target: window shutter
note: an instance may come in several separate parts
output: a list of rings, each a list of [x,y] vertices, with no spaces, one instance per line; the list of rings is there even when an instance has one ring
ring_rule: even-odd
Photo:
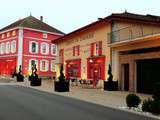
[[[98,54],[101,55],[102,55],[102,41],[99,42],[99,47]]]
[[[75,56],[75,45],[73,48],[73,56]]]
[[[80,54],[80,45],[76,46],[78,47],[78,52],[77,53],[79,57]]]
[[[91,51],[91,56],[93,56],[94,52],[94,43],[91,43],[91,48],[90,53]]]

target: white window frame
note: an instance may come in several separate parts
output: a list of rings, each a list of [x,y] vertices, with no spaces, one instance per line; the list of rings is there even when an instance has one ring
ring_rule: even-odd
[[[6,42],[6,54],[9,54],[10,53],[10,49],[11,47],[10,42]]]
[[[41,45],[41,50],[40,48],[41,54],[42,54],[46,54],[44,55],[49,54],[49,44],[44,42],[42,42]],[[44,53],[43,52],[43,44],[46,48],[46,52]]]
[[[5,43],[1,43],[1,54],[5,54]]]
[[[53,44],[51,44],[51,55],[58,55],[57,54],[57,45]],[[55,48],[55,52],[56,50],[55,54],[53,53],[53,49]]]
[[[40,71],[47,72],[49,69],[49,61],[47,60],[42,60],[40,62]],[[42,62],[44,61],[45,63],[45,70],[42,69]]]
[[[28,70],[30,70],[31,72],[32,68],[31,61],[34,60],[35,61],[37,70],[38,70],[38,60],[34,59],[30,59],[29,62]]]
[[[10,45],[11,49],[11,53],[15,53],[16,51],[16,40],[12,40],[14,41],[11,41],[11,47]],[[15,46],[14,47],[14,45],[15,45]]]
[[[5,34],[3,33],[1,36],[2,40],[3,39],[5,38]]]
[[[30,41],[29,44],[29,52],[33,54],[37,54],[38,52],[38,42],[34,41]],[[32,43],[35,43],[36,44],[36,48],[35,52],[32,52]]]
[[[45,40],[48,36],[47,33],[44,32],[43,34],[43,38],[45,38]]]
[[[1,42],[0,44],[0,55],[1,53]]]
[[[50,71],[55,72],[56,71],[55,60],[51,60],[50,67]],[[54,65],[54,70],[53,67],[53,63]]]

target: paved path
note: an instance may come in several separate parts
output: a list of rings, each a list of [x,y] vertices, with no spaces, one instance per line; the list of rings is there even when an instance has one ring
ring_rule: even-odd
[[[77,100],[70,98],[53,94],[21,86],[5,85],[0,85],[0,120],[122,120],[155,120],[153,119],[145,118],[145,117],[126,112],[117,110],[94,104]]]

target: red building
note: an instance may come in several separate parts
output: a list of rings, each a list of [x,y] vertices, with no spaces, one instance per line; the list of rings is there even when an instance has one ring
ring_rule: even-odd
[[[59,37],[64,35],[64,33],[54,28],[43,22],[43,17],[39,20],[32,16],[30,16],[23,19],[17,21],[5,27],[0,30],[0,75],[11,76],[15,70],[18,70],[19,66],[22,65],[22,70],[23,74],[27,75],[31,73],[31,65],[36,64],[38,71],[38,73],[42,76],[53,76],[55,73],[55,58],[57,53],[57,49],[56,45],[51,43],[51,39],[52,40],[59,38]]]

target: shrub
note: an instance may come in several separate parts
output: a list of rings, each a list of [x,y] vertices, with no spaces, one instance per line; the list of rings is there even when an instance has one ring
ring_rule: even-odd
[[[142,104],[142,111],[147,112],[151,112],[151,103],[154,101],[151,99],[146,99],[148,100],[144,100]]]
[[[136,96],[138,95],[132,94],[128,94],[126,98],[126,103],[129,108],[132,107],[138,107],[138,105],[139,105],[141,101],[140,97]]]
[[[156,83],[154,86],[153,95],[154,96],[152,96],[154,100],[160,100],[160,83]]]
[[[160,114],[160,100],[155,100],[151,102],[150,107],[150,112],[153,114]]]

